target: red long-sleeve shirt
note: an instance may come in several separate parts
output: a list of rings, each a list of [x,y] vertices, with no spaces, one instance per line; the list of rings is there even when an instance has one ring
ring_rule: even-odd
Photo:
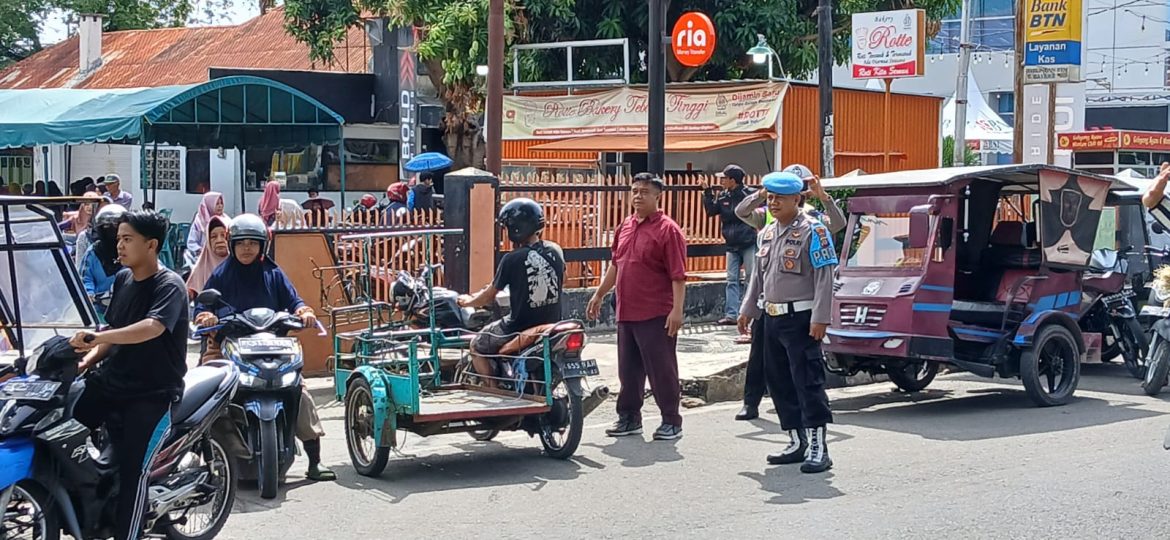
[[[627,218],[618,229],[612,246],[613,260],[618,272],[616,284],[617,318],[618,322],[637,322],[668,316],[673,307],[673,281],[685,281],[686,242],[680,227],[669,217],[658,211],[640,222],[635,214]]]

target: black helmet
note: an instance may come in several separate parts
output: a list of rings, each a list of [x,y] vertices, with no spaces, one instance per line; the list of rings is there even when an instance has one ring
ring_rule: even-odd
[[[232,219],[231,225],[229,229],[230,240],[233,248],[238,241],[249,239],[258,241],[261,246],[261,253],[263,253],[268,240],[268,229],[264,221],[258,216],[254,214],[244,214]]]
[[[115,204],[109,204],[100,210],[94,218],[94,230],[96,231],[98,239],[113,243],[115,240],[119,223],[127,211],[123,206]]]
[[[545,224],[544,214],[541,206],[530,198],[517,198],[508,202],[501,208],[498,218],[498,223],[507,230],[508,238],[514,242],[522,242],[544,228]]]

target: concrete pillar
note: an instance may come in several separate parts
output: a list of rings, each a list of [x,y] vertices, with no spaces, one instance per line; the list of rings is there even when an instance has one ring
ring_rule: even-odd
[[[444,206],[443,213],[444,227],[462,229],[465,235],[444,237],[444,276],[446,286],[460,292],[472,292],[489,283],[494,275],[497,230],[495,224],[498,178],[486,171],[472,167],[444,175]]]

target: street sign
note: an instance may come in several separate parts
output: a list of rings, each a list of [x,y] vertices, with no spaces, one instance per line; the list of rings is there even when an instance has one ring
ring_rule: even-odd
[[[925,75],[925,12],[919,9],[852,14],[853,37],[852,44],[852,74],[854,79],[888,79],[917,77]]]
[[[699,12],[687,12],[680,17],[673,28],[671,43],[672,51],[676,59],[683,65],[689,67],[699,67],[705,64],[712,56],[715,50],[716,42],[716,37],[714,24],[706,14]]]
[[[1025,85],[1024,90],[1024,114],[1019,117],[1017,121],[1023,122],[1023,139],[1024,149],[1022,163],[1027,164],[1048,164],[1049,147],[1052,143],[1052,131],[1053,125],[1050,119],[1049,103],[1049,85]]]
[[[1082,63],[1082,0],[1022,0],[1024,4],[1025,41],[1024,68],[1025,84],[1063,82],[1076,82],[1080,80],[1080,67]]]

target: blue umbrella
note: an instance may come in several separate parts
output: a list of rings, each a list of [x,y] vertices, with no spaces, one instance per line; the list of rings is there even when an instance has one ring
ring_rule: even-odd
[[[411,159],[404,165],[404,169],[409,172],[432,172],[450,167],[454,162],[447,156],[437,152],[428,152],[416,156]]]

